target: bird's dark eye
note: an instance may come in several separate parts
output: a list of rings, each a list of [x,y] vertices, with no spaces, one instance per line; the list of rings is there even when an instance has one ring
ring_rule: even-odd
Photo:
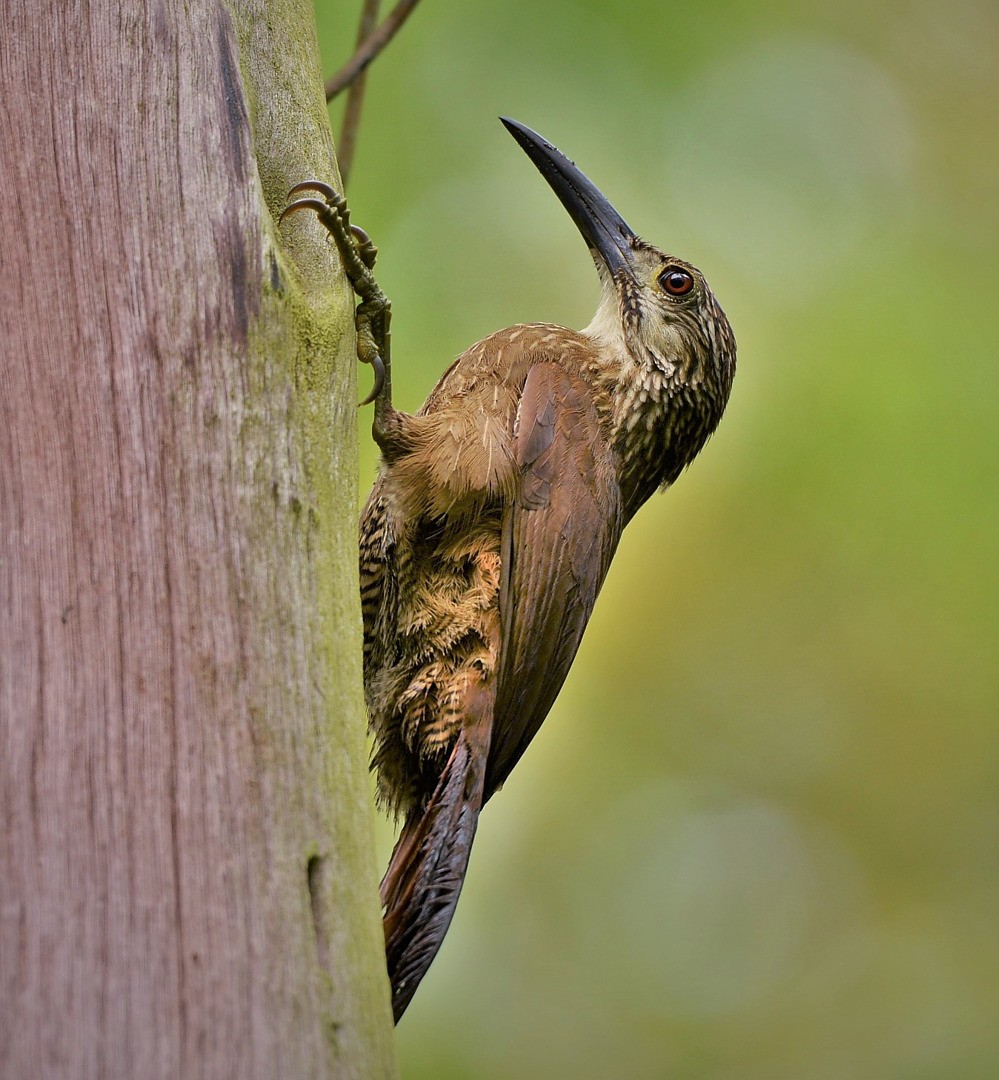
[[[662,289],[670,295],[679,297],[687,295],[693,288],[694,280],[691,274],[686,270],[676,267],[667,267],[659,276],[658,281]]]

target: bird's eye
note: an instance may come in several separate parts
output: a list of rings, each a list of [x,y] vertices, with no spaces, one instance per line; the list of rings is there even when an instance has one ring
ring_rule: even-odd
[[[659,276],[658,281],[662,289],[671,296],[681,297],[686,295],[693,289],[694,279],[688,271],[677,267],[667,267]]]

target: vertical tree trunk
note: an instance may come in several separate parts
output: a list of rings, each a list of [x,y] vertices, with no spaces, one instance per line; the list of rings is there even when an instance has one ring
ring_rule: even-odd
[[[378,915],[360,694],[356,548],[355,391],[351,294],[315,221],[305,214],[282,228],[295,258],[287,254],[274,220],[290,184],[309,176],[336,181],[309,0],[149,0],[147,4],[5,2],[0,9],[0,734],[0,1076],[7,1077],[377,1077],[394,1075],[390,1012]]]

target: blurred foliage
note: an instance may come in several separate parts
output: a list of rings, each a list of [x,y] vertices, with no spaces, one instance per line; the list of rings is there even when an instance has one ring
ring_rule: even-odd
[[[373,68],[350,195],[355,216],[381,245],[380,282],[394,301],[396,403],[415,409],[455,354],[496,327],[538,319],[585,325],[598,296],[596,280],[580,239],[556,200],[494,117],[507,113],[535,127],[575,158],[640,233],[704,268],[737,330],[741,364],[727,418],[702,456],[669,494],[651,500],[628,530],[565,690],[524,761],[484,815],[467,885],[451,934],[398,1032],[406,1080],[657,1077],[739,1080],[966,1080],[999,1076],[999,814],[997,810],[999,439],[996,434],[999,243],[999,7],[991,0],[708,4],[428,0]],[[351,52],[358,3],[318,5],[328,72]],[[375,473],[365,411],[362,488]]]

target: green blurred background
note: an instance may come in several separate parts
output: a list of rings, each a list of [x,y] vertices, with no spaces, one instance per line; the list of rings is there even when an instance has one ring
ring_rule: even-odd
[[[706,271],[740,339],[739,374],[721,430],[673,491],[650,501],[627,531],[565,690],[524,760],[484,814],[468,881],[450,936],[398,1031],[404,1078],[715,1078],[719,1080],[991,1078],[999,1075],[999,895],[997,567],[999,258],[999,6],[993,1],[696,4],[426,0],[372,71],[350,193],[354,214],[381,246],[380,281],[394,302],[396,403],[415,409],[455,354],[495,328],[531,319],[586,325],[598,297],[596,277],[575,227],[495,116],[507,113],[538,129],[575,159],[641,234]],[[325,68],[333,72],[352,50],[359,3],[318,3]],[[363,414],[362,489],[376,468]]]

